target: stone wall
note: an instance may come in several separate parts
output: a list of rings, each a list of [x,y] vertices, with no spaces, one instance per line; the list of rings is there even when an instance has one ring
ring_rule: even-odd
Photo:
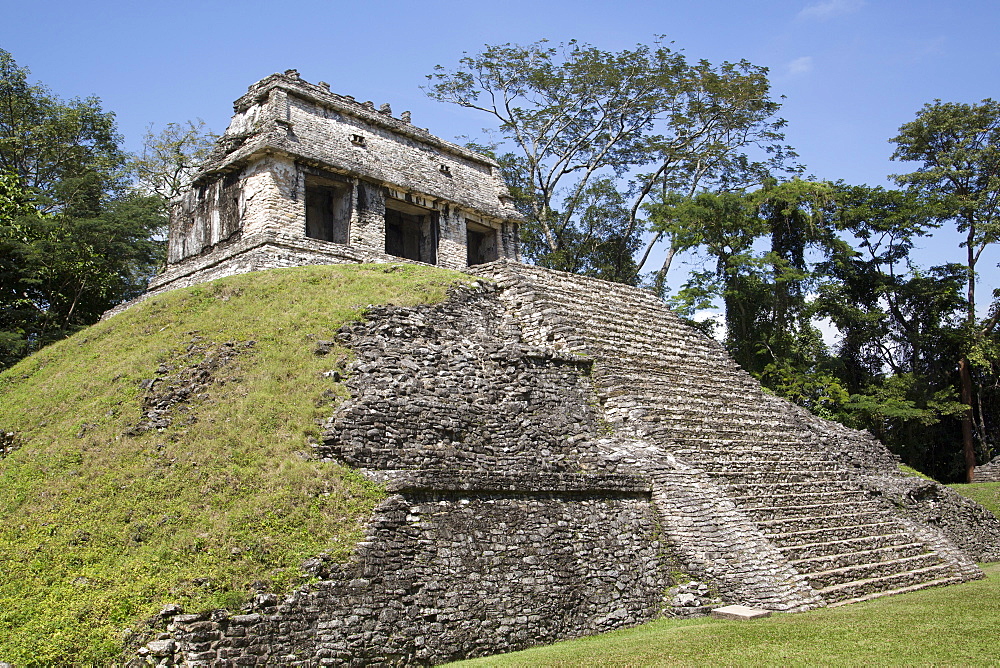
[[[976,467],[973,478],[974,482],[1000,482],[1000,457],[997,457],[989,462],[980,466]]]
[[[820,419],[766,391],[727,355],[720,344],[683,324],[653,294],[618,284],[511,263],[477,266],[476,273],[499,281],[502,298],[527,341],[586,356],[594,360],[591,378],[606,421],[625,446],[615,455],[631,466],[621,470],[650,474],[655,499],[669,500],[677,496],[678,471],[661,471],[667,461],[690,477],[689,486],[719,518],[732,511],[732,520],[700,519],[695,526],[722,526],[720,534],[695,536],[684,560],[701,577],[712,580],[734,598],[771,608],[784,609],[814,606],[816,595],[830,606],[983,576],[974,563],[951,540],[967,547],[970,534],[948,533],[941,526],[925,523],[915,532],[913,518],[894,505],[872,497],[869,481],[884,478],[887,484],[902,477],[895,458],[871,436]],[[988,513],[977,518],[987,536],[1000,526]],[[666,534],[674,523],[688,524],[660,510]]]
[[[323,579],[282,599],[262,594],[245,614],[172,615],[161,620],[162,635],[147,647],[170,661],[190,665],[431,665],[457,659],[517,650],[533,645],[608,630],[650,619],[659,612],[669,583],[646,486],[626,477],[519,475],[515,476],[434,476],[395,484],[395,493],[374,512],[370,532],[347,568],[315,559],[306,565]]]

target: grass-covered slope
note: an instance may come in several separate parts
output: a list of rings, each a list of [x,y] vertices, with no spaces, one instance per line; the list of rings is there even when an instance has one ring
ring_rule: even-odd
[[[974,483],[969,484],[957,484],[947,485],[954,491],[980,504],[1000,519],[1000,483]]]
[[[257,590],[282,591],[302,582],[301,560],[322,551],[346,559],[381,491],[347,469],[309,459],[309,440],[318,436],[317,418],[328,415],[343,391],[329,372],[348,360],[348,352],[335,346],[326,354],[316,354],[317,341],[331,340],[342,323],[358,318],[364,305],[383,303],[406,305],[440,300],[460,274],[422,267],[380,265],[296,268],[239,276],[159,296],[46,349],[0,374],[0,431],[16,432],[15,449],[0,462],[0,660],[23,664],[110,662],[118,658],[127,632],[167,603],[179,603],[188,611],[240,605]]]

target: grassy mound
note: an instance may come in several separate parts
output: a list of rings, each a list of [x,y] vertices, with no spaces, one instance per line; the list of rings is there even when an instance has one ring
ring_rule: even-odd
[[[309,440],[318,437],[317,419],[329,415],[344,391],[334,380],[350,353],[335,345],[317,355],[317,341],[330,341],[341,324],[359,317],[365,304],[411,304],[438,301],[461,275],[430,267],[375,265],[287,269],[233,277],[157,297],[49,347],[0,374],[0,431],[16,434],[0,443],[0,659],[18,664],[107,663],[118,658],[128,632],[167,603],[180,603],[187,611],[240,606],[257,591],[285,591],[303,582],[301,560],[321,552],[347,559],[382,491],[346,468],[309,459]]]

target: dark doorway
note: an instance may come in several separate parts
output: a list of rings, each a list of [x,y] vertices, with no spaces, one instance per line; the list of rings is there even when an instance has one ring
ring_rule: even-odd
[[[467,222],[467,262],[469,266],[490,262],[498,259],[497,237],[496,230],[470,222]]]
[[[339,184],[316,177],[307,175],[305,203],[306,207],[306,236],[310,238],[344,244],[348,243],[350,212],[350,188],[345,184]]]
[[[436,264],[437,238],[436,216],[433,212],[398,201],[387,201],[385,213],[385,253],[395,256],[431,264]]]

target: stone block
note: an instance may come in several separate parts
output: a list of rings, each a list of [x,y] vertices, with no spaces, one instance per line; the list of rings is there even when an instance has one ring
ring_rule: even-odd
[[[772,611],[739,605],[730,605],[713,609],[711,613],[712,617],[721,619],[740,620],[747,620],[764,618],[771,616]]]

